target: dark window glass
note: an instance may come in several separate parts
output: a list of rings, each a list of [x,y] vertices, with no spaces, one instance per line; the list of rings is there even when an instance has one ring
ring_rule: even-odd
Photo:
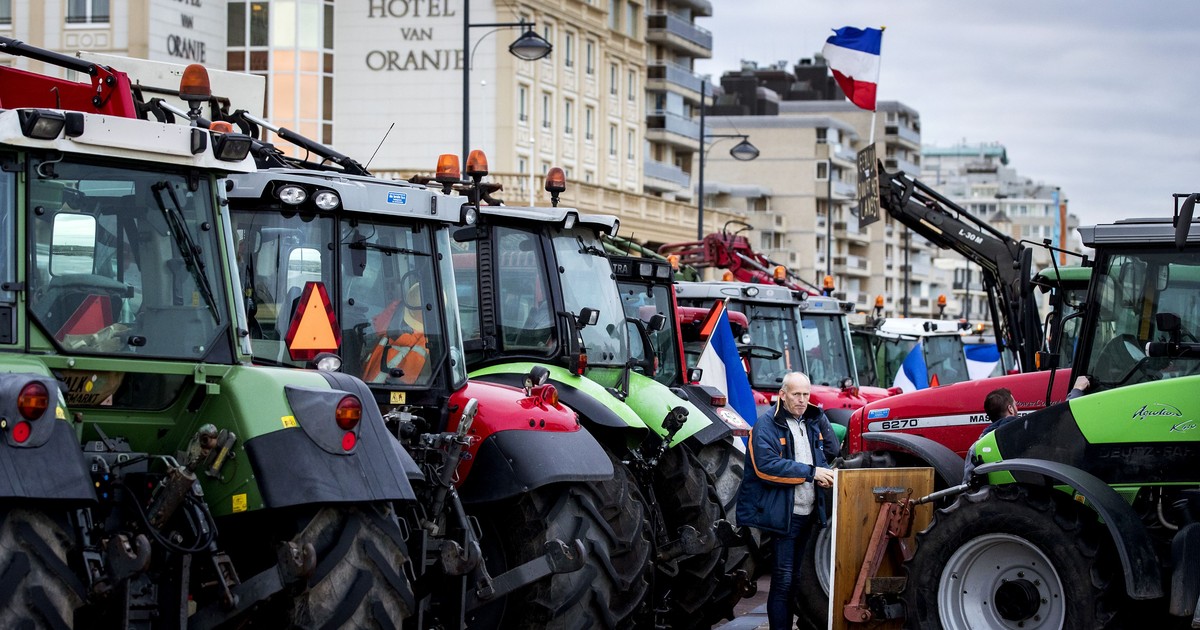
[[[227,11],[227,42],[229,47],[240,47],[245,46],[246,7],[244,2],[230,2]]]
[[[261,2],[256,2],[251,4],[250,26],[250,46],[265,46],[269,45],[269,4]]]

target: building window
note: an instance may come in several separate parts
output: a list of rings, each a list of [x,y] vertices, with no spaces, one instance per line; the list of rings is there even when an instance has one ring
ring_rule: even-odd
[[[821,181],[828,179],[828,162],[824,161],[820,161],[816,163],[816,179]]]
[[[589,39],[586,43],[586,57],[585,61],[586,65],[586,73],[589,75],[594,75],[595,71],[595,42]]]
[[[617,63],[611,63],[610,66],[609,80],[610,94],[614,96],[618,95],[618,83],[619,69]]]
[[[630,161],[634,161],[635,155],[635,143],[636,139],[635,132],[632,128],[627,131],[627,159]]]
[[[68,0],[66,23],[71,24],[93,24],[109,22],[109,0]]]
[[[564,133],[569,135],[573,133],[573,110],[574,102],[569,99],[564,99],[564,119],[563,123]]]
[[[620,0],[609,0],[608,28],[615,31],[619,29],[620,23]]]
[[[12,17],[11,0],[0,0],[0,26],[10,26],[12,23]]]
[[[589,184],[593,182],[594,178],[594,172],[589,170],[585,172],[584,181]]]
[[[828,131],[827,128],[816,128],[816,140],[817,144],[823,144],[827,142],[827,135]]]
[[[585,139],[589,141],[593,139],[594,135],[594,108],[590,106],[585,106]]]
[[[626,7],[625,23],[626,35],[631,38],[637,38],[638,34],[639,14],[639,7],[631,2],[626,2],[625,9]]]
[[[518,89],[518,106],[519,122],[527,122],[528,118],[527,104],[528,96],[528,88],[522,84]]]
[[[628,70],[627,100],[630,102],[634,102],[636,97],[637,76],[635,70]]]
[[[250,23],[250,46],[257,47],[261,46],[264,47],[269,45],[269,29],[270,25],[269,16],[269,4],[265,2],[251,2]],[[252,59],[251,70],[260,69],[254,67],[253,56]],[[265,63],[262,69],[266,70]]]
[[[618,130],[616,124],[610,125],[609,142],[609,153],[610,157],[616,157],[618,148]]]
[[[574,49],[574,33],[567,32],[564,36],[564,66],[569,68],[573,67],[574,57],[573,51]]]
[[[551,127],[551,119],[552,113],[551,104],[552,98],[550,93],[544,92],[542,96],[542,121],[541,123],[542,127],[547,129]]]
[[[517,162],[518,168],[518,173],[523,174],[528,173],[528,163],[525,157],[519,157]]]

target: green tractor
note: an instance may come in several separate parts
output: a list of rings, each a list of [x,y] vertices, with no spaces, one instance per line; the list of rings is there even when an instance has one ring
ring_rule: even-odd
[[[1200,456],[1200,343],[1195,336],[1200,327],[1200,232],[1191,219],[1199,194],[1176,195],[1175,220],[1130,220],[1080,229],[1084,244],[1097,250],[1089,292],[1079,311],[1063,316],[1061,326],[1078,332],[1071,379],[1086,374],[1093,384],[1087,395],[1030,413],[984,436],[975,446],[976,466],[968,482],[947,492],[959,493],[955,502],[936,512],[930,527],[918,536],[917,552],[907,564],[906,612],[909,628],[1019,628],[1180,627],[1200,626],[1200,475],[1195,464]]]
[[[675,627],[709,627],[718,619],[732,615],[732,607],[744,590],[732,586],[725,573],[726,541],[734,539],[716,483],[703,466],[705,448],[719,449],[721,457],[736,457],[724,445],[732,431],[724,422],[713,422],[688,399],[653,379],[655,363],[652,355],[633,356],[630,343],[652,348],[651,334],[665,327],[665,315],[656,314],[647,320],[627,316],[600,236],[617,232],[616,218],[557,207],[561,169],[552,169],[548,184],[556,207],[528,208],[483,205],[477,225],[455,232],[455,260],[467,361],[473,379],[511,385],[520,384],[535,366],[544,366],[563,401],[578,412],[583,423],[620,465],[618,472],[637,480],[637,490],[627,496],[627,509],[646,524],[634,544],[652,544],[652,575],[644,575],[645,566],[625,567],[627,593],[646,599],[647,607],[635,620],[640,623],[668,623]],[[475,182],[468,194],[477,194],[483,173],[469,162],[467,172]]]
[[[0,484],[0,553],[6,603],[0,616],[3,627],[96,625],[129,628],[207,628],[225,624],[398,626],[413,610],[413,594],[402,567],[408,554],[393,505],[415,499],[408,477],[420,473],[411,459],[397,449],[360,379],[250,365],[249,323],[239,301],[224,176],[254,171],[248,136],[133,119],[109,106],[128,102],[109,90],[119,82],[111,70],[90,66],[98,85],[70,84],[28,73],[4,74],[0,98],[11,109],[0,111],[0,358],[0,452],[6,471]],[[80,104],[81,112],[53,109],[55,99]]]

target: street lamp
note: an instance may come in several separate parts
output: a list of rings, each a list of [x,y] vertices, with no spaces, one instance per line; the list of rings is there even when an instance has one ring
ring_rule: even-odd
[[[510,54],[522,60],[531,61],[541,59],[549,55],[552,50],[552,44],[533,30],[537,23],[521,21],[517,22],[470,24],[469,13],[470,0],[463,0],[463,50],[462,145],[462,160],[465,165],[470,150],[469,141],[470,113],[469,108],[469,77],[473,50],[470,44],[470,28],[492,28],[498,30],[509,28],[518,28],[524,31],[508,48]]]
[[[730,156],[739,161],[748,161],[756,159],[761,153],[754,145],[750,143],[746,134],[705,134],[705,127],[707,100],[707,79],[703,79],[701,83],[700,130],[699,182],[697,191],[698,201],[698,211],[697,240],[703,241],[705,235],[703,226],[704,212],[704,175],[706,154],[707,150],[706,143],[707,139],[740,138],[739,142],[730,149]]]

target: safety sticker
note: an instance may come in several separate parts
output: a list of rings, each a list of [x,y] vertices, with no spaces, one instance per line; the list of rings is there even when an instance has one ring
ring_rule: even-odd
[[[294,416],[283,416],[281,419],[284,428],[294,428],[298,426]]]
[[[247,511],[248,505],[247,494],[244,493],[238,494],[232,496],[232,511],[235,513]]]
[[[890,412],[890,408],[884,408],[882,409],[876,409],[868,411],[868,419],[876,419],[885,418],[889,417]]]
[[[404,192],[388,192],[387,197],[387,203],[392,204],[406,204],[407,200],[407,194]]]
[[[389,403],[394,405],[406,403],[406,392],[400,391],[391,391],[389,397]]]

